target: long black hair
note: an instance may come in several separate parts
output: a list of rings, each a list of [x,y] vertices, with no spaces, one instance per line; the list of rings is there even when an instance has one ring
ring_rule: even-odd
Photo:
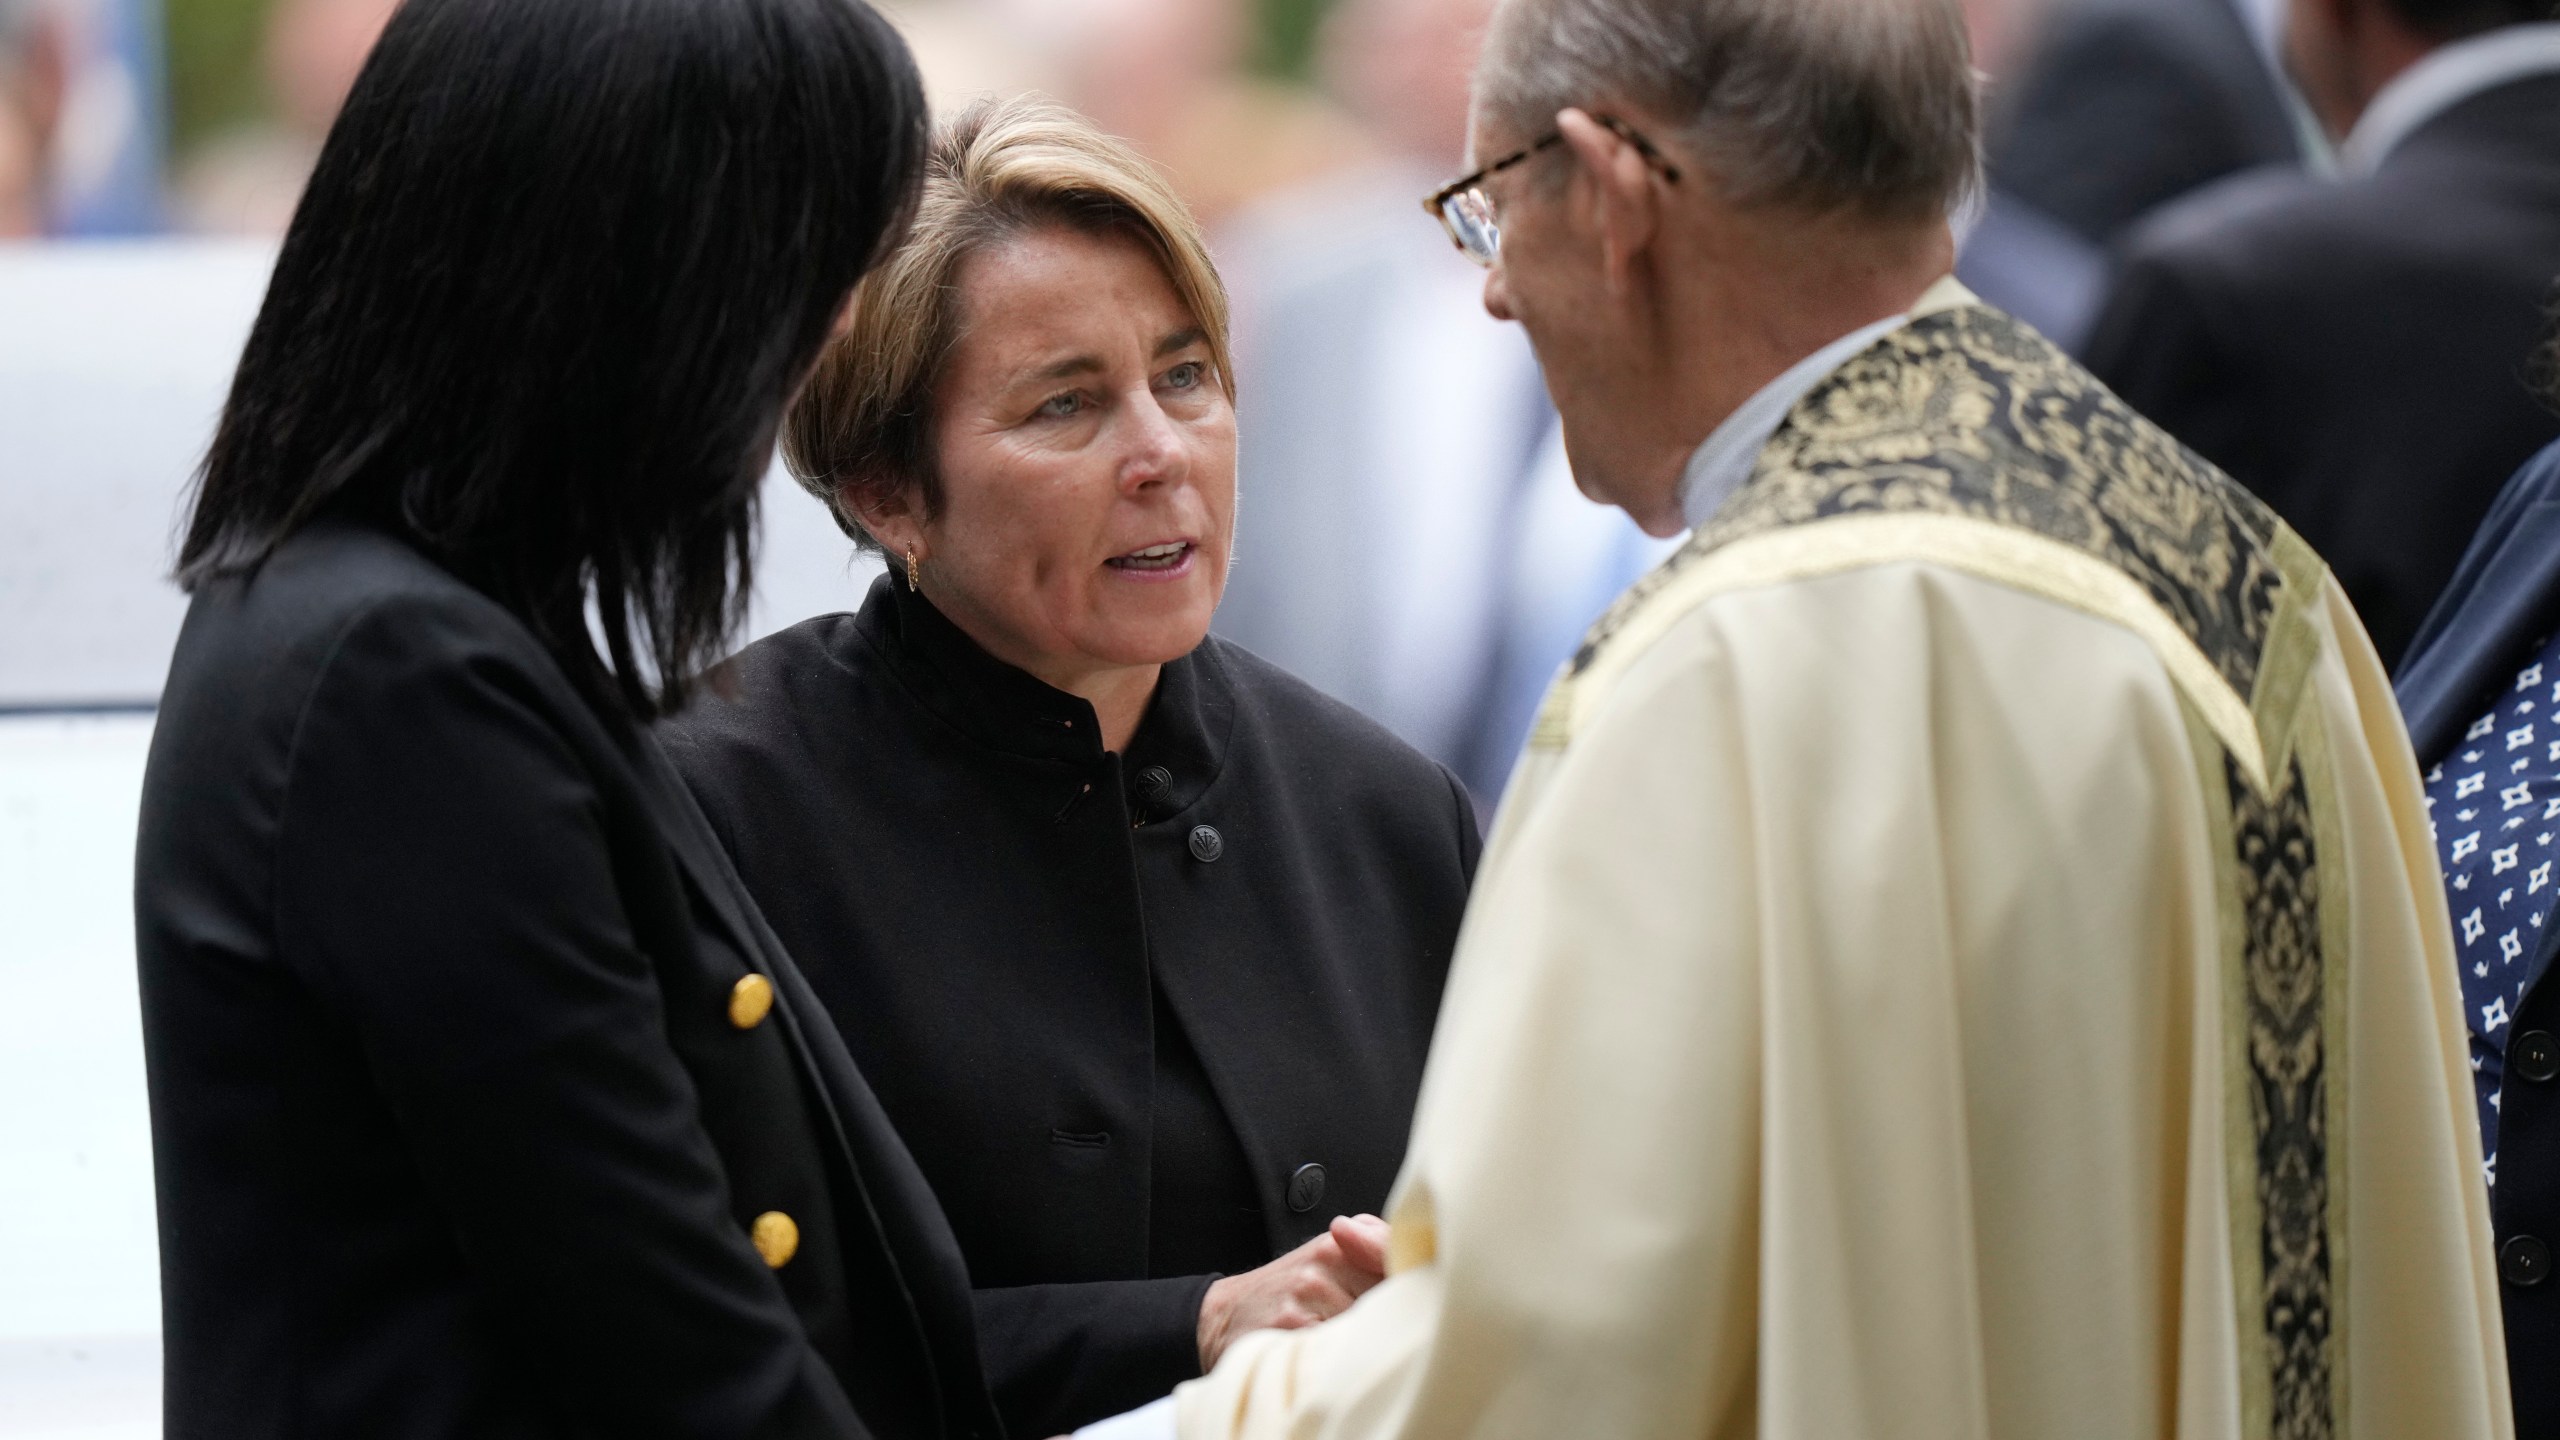
[[[816,358],[844,298],[910,214],[929,123],[918,74],[897,32],[859,0],[406,0],[387,27],[329,137],[294,218],[204,466],[178,564],[182,585],[253,569],[314,516],[344,514],[391,527],[520,616],[600,704],[617,698],[642,716],[681,705],[687,683],[735,633],[752,576],[757,492],[785,406]]]

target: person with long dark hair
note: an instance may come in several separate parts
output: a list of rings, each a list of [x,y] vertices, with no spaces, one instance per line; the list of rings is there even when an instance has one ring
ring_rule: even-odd
[[[918,78],[897,34],[857,0],[407,0],[361,75],[292,224],[203,472],[178,571],[194,599],[165,690],[143,800],[137,871],[138,946],[160,1201],[169,1436],[995,1436],[961,1256],[922,1177],[647,732],[735,629],[752,567],[756,492],[782,417],[859,280],[911,213],[927,120]]]

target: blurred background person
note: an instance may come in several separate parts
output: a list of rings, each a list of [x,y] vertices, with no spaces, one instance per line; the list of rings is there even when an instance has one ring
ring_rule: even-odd
[[[0,0],[0,239],[40,236],[48,229],[53,139],[59,124],[67,76],[68,54],[63,22],[50,0]]]
[[[2093,369],[2128,401],[2261,495],[2330,561],[2387,662],[2402,655],[2501,484],[2560,429],[2527,377],[2553,275],[2560,272],[2560,30],[2550,0],[2293,0],[2286,50],[2305,99],[2341,145],[2336,182],[2274,171],[2232,178],[2154,215],[2136,235],[2088,348]]]
[[[1496,323],[1482,309],[1482,277],[1420,209],[1419,198],[1464,167],[1469,80],[1492,0],[1340,0],[1320,33],[1319,74],[1367,128],[1377,154],[1359,167],[1268,199],[1221,237],[1237,301],[1242,496],[1236,567],[1218,630],[1375,717],[1457,772],[1490,813],[1549,680],[1608,601],[1664,551],[1617,511],[1589,503],[1575,489],[1535,356],[1517,328]]]
[[[0,0],[0,238],[125,236],[156,230],[161,220],[160,32],[149,0]]]
[[[939,116],[953,116],[976,98],[1060,92],[1063,80],[1053,57],[1044,53],[994,6],[979,0],[890,0],[878,7],[904,34],[926,81],[927,96]]]
[[[2560,986],[2547,983],[2560,940],[2554,905],[2560,905],[2560,738],[2551,727],[2560,710],[2560,444],[2539,453],[2501,492],[2397,676],[2397,691],[2424,776],[2451,917],[2499,1267],[2509,1375],[2520,1437],[2560,1436],[2560,1287],[2552,1286],[2553,1245],[2560,1242]]]
[[[191,157],[177,181],[179,218],[188,229],[208,233],[276,236],[283,232],[331,125],[398,0],[277,0],[265,19],[261,71],[273,106],[265,116],[216,137]]]
[[[2043,0],[2027,22],[2026,44],[1995,91],[1994,122],[1986,144],[1988,170],[2000,190],[2102,249],[2112,247],[2132,224],[2157,207],[2225,176],[2269,164],[2300,164],[2304,137],[2274,56],[2253,26],[2274,18],[2283,0]]]
[[[1985,140],[1989,192],[1983,213],[1966,240],[1958,275],[1987,299],[2033,324],[2068,349],[2083,345],[2105,292],[2110,255],[2133,223],[2160,206],[2222,177],[2266,165],[2300,166],[2304,156],[2302,123],[2270,49],[2283,0],[1973,0],[1968,7],[1980,66],[1992,76]]]
[[[1254,0],[969,0],[1030,48],[1053,79],[1058,96],[1165,169],[1194,215],[1213,228],[1260,194],[1345,165],[1363,152],[1363,135],[1338,109],[1304,87],[1253,73],[1258,13]]]
[[[1479,842],[1469,801],[1452,775],[1355,712],[1207,631],[1224,587],[1236,494],[1236,437],[1224,296],[1197,227],[1146,161],[1062,107],[1017,99],[971,109],[937,142],[912,239],[863,289],[850,333],[826,358],[789,424],[793,470],[827,505],[796,508],[799,524],[838,524],[891,563],[857,614],[823,615],[753,644],[727,667],[722,693],[669,723],[671,749],[778,935],[809,977],[940,1196],[967,1257],[991,1376],[1010,1434],[1042,1438],[1146,1400],[1198,1375],[1240,1333],[1325,1319],[1383,1276],[1382,1236],[1335,1219],[1382,1208],[1397,1166]]]

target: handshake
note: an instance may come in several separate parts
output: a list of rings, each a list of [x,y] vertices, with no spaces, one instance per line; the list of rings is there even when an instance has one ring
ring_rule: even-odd
[[[1326,1233],[1252,1272],[1216,1280],[1203,1298],[1198,1328],[1202,1372],[1208,1373],[1234,1337],[1259,1329],[1293,1329],[1316,1325],[1339,1314],[1385,1277],[1388,1224],[1377,1216],[1335,1217]],[[1168,1440],[1175,1435],[1171,1398],[1166,1398],[1135,1411],[1100,1421],[1059,1440]]]
[[[1254,1270],[1214,1281],[1204,1296],[1197,1326],[1202,1373],[1212,1370],[1233,1338],[1257,1329],[1292,1329],[1315,1325],[1340,1313],[1385,1276],[1389,1225],[1377,1216],[1335,1217],[1327,1233]]]

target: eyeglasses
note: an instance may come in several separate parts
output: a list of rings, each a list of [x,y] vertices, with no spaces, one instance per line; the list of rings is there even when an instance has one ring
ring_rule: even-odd
[[[1456,248],[1481,266],[1491,267],[1499,253],[1501,232],[1494,200],[1484,187],[1487,180],[1564,141],[1564,135],[1558,130],[1437,190],[1422,200],[1423,208],[1442,224]],[[1592,115],[1594,121],[1629,143],[1652,169],[1668,183],[1678,183],[1682,172],[1632,126],[1610,115]]]

